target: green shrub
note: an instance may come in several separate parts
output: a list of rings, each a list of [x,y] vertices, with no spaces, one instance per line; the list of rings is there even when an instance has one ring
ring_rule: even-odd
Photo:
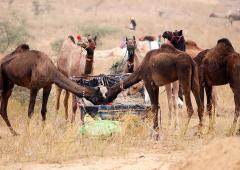
[[[59,53],[62,46],[64,40],[62,39],[59,39],[55,40],[55,41],[51,43],[51,48],[55,53],[57,55]]]
[[[78,30],[78,31],[82,32],[85,36],[89,34],[91,35],[95,35],[99,37],[104,37],[108,35],[110,35],[114,33],[120,32],[121,30],[119,28],[108,25],[94,25],[96,24],[91,25],[87,24],[83,24]]]
[[[124,59],[119,59],[121,60],[117,61],[114,63],[113,64],[110,69],[111,74],[119,74],[123,72],[124,63],[125,65]]]
[[[21,44],[26,42],[30,37],[30,36],[26,28],[26,21],[25,19],[18,16],[12,15],[14,16],[10,19],[0,22],[0,52],[2,53],[6,51],[11,50],[17,46]]]

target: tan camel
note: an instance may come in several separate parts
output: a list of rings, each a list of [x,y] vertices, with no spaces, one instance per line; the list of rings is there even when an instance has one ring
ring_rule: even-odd
[[[19,46],[16,50],[2,59],[0,65],[0,80],[1,102],[1,107],[0,112],[2,117],[6,123],[10,130],[13,135],[17,134],[12,127],[8,119],[7,112],[8,99],[11,95],[14,85],[15,84],[25,87],[30,89],[30,101],[28,109],[28,116],[30,119],[34,111],[35,102],[38,91],[43,88],[42,108],[41,113],[43,122],[46,118],[47,106],[48,99],[51,89],[53,83],[60,87],[69,91],[75,94],[79,97],[84,97],[86,98],[95,104],[100,104],[104,103],[104,99],[99,89],[89,88],[79,86],[67,78],[60,72],[57,69],[54,64],[47,55],[39,51],[30,50],[28,45],[24,44]]]
[[[214,48],[207,50],[205,50],[198,54],[194,59],[198,65],[200,72],[199,71],[200,78],[199,76],[201,87],[200,93],[201,95],[201,100],[204,101],[204,87],[207,94],[207,107],[209,114],[209,128],[210,132],[213,128],[214,118],[211,111],[212,109],[212,86],[216,86],[220,85],[229,84],[234,94],[235,110],[235,114],[232,126],[230,130],[230,134],[233,134],[236,128],[237,121],[239,116],[240,108],[240,54],[235,51],[230,41],[225,38],[219,40]],[[237,130],[240,132],[240,129]]]
[[[93,70],[94,56],[94,51],[96,47],[96,37],[92,38],[91,36],[86,37],[88,38],[83,38],[79,39],[78,45],[80,45],[80,47],[76,45],[74,38],[70,35],[67,40],[64,42],[60,52],[60,54],[57,60],[57,67],[65,76],[69,78],[73,76],[82,76],[88,74],[92,74]],[[66,121],[68,118],[68,105],[69,93],[70,92],[66,91],[64,100],[65,116]],[[77,105],[76,98],[73,94],[72,111],[72,118],[71,122],[74,122],[77,108]],[[57,88],[56,110],[59,110],[59,105],[62,88],[58,87]],[[80,120],[82,124],[83,122],[83,113],[80,112]],[[84,48],[87,52],[86,57],[83,52]]]
[[[209,18],[210,17],[215,18],[221,18],[228,19],[231,25],[233,25],[231,24],[235,21],[240,21],[240,8],[238,9],[236,9],[228,11],[226,14],[218,14],[214,13],[210,14]]]
[[[126,80],[117,84],[109,89],[106,94],[107,99],[109,102],[113,101],[122,90],[131,86],[137,83],[142,80],[144,81],[145,85],[150,97],[151,101],[153,116],[153,129],[158,131],[159,127],[158,122],[159,96],[159,87],[173,82],[178,80],[183,86],[188,115],[188,118],[183,131],[185,133],[191,117],[193,113],[193,109],[191,101],[190,92],[192,91],[195,97],[198,107],[199,122],[199,126],[202,127],[203,107],[201,101],[199,92],[200,92],[197,67],[191,57],[185,53],[180,51],[176,49],[170,45],[164,44],[161,48],[156,50],[152,50],[146,55],[141,64],[134,73],[129,76]],[[160,127],[161,125],[161,112],[160,114]]]

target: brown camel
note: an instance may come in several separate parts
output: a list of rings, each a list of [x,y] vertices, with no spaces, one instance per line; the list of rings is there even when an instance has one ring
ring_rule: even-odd
[[[60,72],[58,71],[53,62],[49,59],[47,55],[39,51],[30,50],[28,45],[23,44],[10,54],[6,56],[1,60],[0,67],[1,74],[0,75],[1,106],[0,112],[2,117],[6,123],[13,135],[17,134],[13,129],[8,119],[7,112],[8,99],[11,95],[14,84],[25,87],[30,89],[30,101],[28,109],[28,116],[30,119],[34,111],[34,107],[37,94],[39,89],[43,88],[43,93],[41,113],[43,122],[46,118],[47,106],[48,99],[51,89],[53,83],[60,87],[69,91],[75,94],[80,97],[84,97],[86,98],[95,104],[99,104],[104,103],[104,99],[99,89],[81,87],[67,78]]]
[[[193,59],[202,51],[205,51],[202,48],[198,47],[198,46],[194,41],[188,40],[187,40],[185,44],[186,44],[186,53],[190,55]],[[216,112],[217,114],[218,102],[218,98],[217,94],[216,87],[213,87],[212,90],[212,103],[214,107],[213,117],[215,117]]]
[[[185,133],[191,117],[193,113],[193,109],[191,101],[190,93],[191,89],[195,97],[198,107],[198,113],[200,121],[199,125],[202,126],[203,106],[201,102],[199,91],[200,91],[198,76],[197,68],[194,62],[190,56],[185,53],[180,51],[176,49],[172,46],[167,44],[163,44],[161,48],[156,50],[152,50],[147,53],[141,64],[133,74],[129,76],[126,80],[115,85],[108,90],[106,94],[107,99],[109,102],[113,101],[122,90],[131,86],[137,83],[142,80],[144,81],[145,85],[150,97],[152,107],[153,117],[153,129],[158,131],[159,127],[158,123],[159,95],[159,87],[173,82],[178,80],[183,86],[187,108],[188,118],[183,131]],[[161,125],[161,112],[160,114],[160,127]]]
[[[234,133],[239,115],[240,107],[240,54],[235,51],[230,41],[225,38],[219,40],[214,48],[204,51],[198,54],[198,56],[194,59],[199,67],[200,71],[199,70],[201,88],[200,92],[202,102],[204,99],[203,94],[204,87],[207,95],[207,109],[209,113],[210,122],[209,126],[209,130],[213,130],[214,119],[211,112],[212,108],[212,86],[224,85],[229,83],[232,90],[234,94],[235,108],[235,114],[232,126],[229,133],[233,134]]]
[[[128,56],[127,61],[124,67],[124,73],[133,73],[140,64],[140,62],[137,54],[136,53],[136,43],[135,36],[132,37],[134,38],[128,39],[130,38],[126,38],[126,44],[127,52]]]
[[[126,45],[128,56],[127,62],[126,63],[124,67],[124,73],[133,73],[139,66],[141,62],[140,59],[137,54],[137,50],[136,39],[134,35],[132,38],[133,39],[126,38]],[[123,96],[133,95],[140,91],[144,88],[143,92],[142,94],[144,98],[144,102],[147,104],[150,103],[149,95],[148,95],[144,85],[143,81],[140,82],[130,87],[124,91],[123,92]]]
[[[57,66],[60,71],[67,77],[69,78],[73,76],[82,76],[88,74],[92,74],[93,70],[94,56],[94,51],[96,47],[96,35],[93,39],[91,36],[80,38],[79,36],[77,45],[74,40],[73,36],[69,36],[68,38],[63,44],[62,48],[60,52],[60,55],[57,61]],[[69,91],[66,91],[64,100],[65,116],[66,121],[68,118],[68,107]],[[72,118],[71,122],[74,122],[77,108],[77,103],[76,98],[73,94],[72,111]],[[57,91],[56,110],[59,110],[59,105],[62,88],[58,87],[57,86]],[[82,124],[83,122],[83,113],[80,112],[80,120]],[[84,56],[83,52],[84,48],[87,52],[86,56]],[[80,47],[76,46],[79,45]]]
[[[193,58],[195,58],[199,52],[203,51],[203,49],[199,48],[195,42],[191,41],[185,41],[182,30],[178,31],[174,31],[174,32],[169,31],[165,31],[163,34],[163,38],[164,38],[168,39],[173,46],[178,49],[182,51],[186,51],[186,53],[190,55]],[[172,108],[172,104],[173,106],[176,117],[175,121],[173,122],[177,122],[179,118],[177,113],[176,110],[177,100],[176,102],[177,96],[176,98],[177,92],[180,97],[181,98],[183,94],[182,91],[181,86],[179,89],[178,82],[175,82],[172,88],[171,87],[170,85],[166,85],[166,91],[167,93],[170,113],[171,113]],[[213,99],[212,101],[214,105],[214,118],[217,108],[217,97],[216,88],[213,88],[212,95]],[[173,90],[173,100],[171,100],[172,98],[172,93],[171,89],[174,89]],[[169,118],[171,118],[171,114],[170,115],[169,113]],[[203,104],[205,103],[203,102],[202,102]]]
[[[228,19],[231,25],[233,25],[231,24],[235,21],[240,21],[240,8],[238,9],[236,9],[228,11],[226,14],[218,14],[212,13],[208,16],[210,17],[215,18],[221,18]]]

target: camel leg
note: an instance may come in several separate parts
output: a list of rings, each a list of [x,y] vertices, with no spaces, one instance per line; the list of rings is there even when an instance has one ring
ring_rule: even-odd
[[[75,95],[73,93],[72,96],[72,118],[71,122],[72,124],[75,120],[77,108],[78,107],[77,104],[77,99]],[[83,117],[81,111],[80,112],[80,121],[83,122]]]
[[[239,90],[233,89],[234,95],[235,108],[234,119],[232,125],[230,129],[229,135],[234,135],[238,119],[240,110],[240,94]]]
[[[56,87],[56,106],[55,104],[56,108],[55,107],[56,111],[58,111],[60,107],[60,99],[62,90],[63,89],[57,86]]]
[[[210,86],[206,85],[205,90],[206,88],[207,102],[207,110],[209,117],[209,132],[211,132],[214,128],[214,114],[212,114],[212,86]]]
[[[30,92],[30,100],[28,110],[28,117],[31,118],[34,111],[34,108],[35,104],[38,91],[38,89],[31,89]]]
[[[189,124],[190,122],[190,120],[193,114],[193,109],[191,101],[190,92],[190,90],[186,90],[186,89],[184,90],[186,105],[187,109],[188,117],[185,123],[184,124],[183,135],[185,135]]]
[[[203,97],[201,96],[205,97],[204,96],[204,93],[203,94],[203,95],[200,93],[204,92],[203,88],[201,89],[198,83],[196,83],[192,85],[192,90],[195,100],[197,104],[198,109],[199,125],[199,133],[202,134],[203,132],[203,117],[204,107],[202,103],[202,100],[205,100],[201,98]]]
[[[179,85],[178,81],[177,81],[173,83],[173,101],[174,115],[175,119],[174,120],[174,126],[175,128],[179,128],[180,126],[179,119],[178,104],[177,105],[178,101],[178,97]]]
[[[204,105],[204,86],[200,86],[200,98],[203,105]]]
[[[145,86],[147,90],[150,97],[152,107],[153,119],[153,128],[156,132],[155,136],[154,134],[155,139],[158,139],[159,137],[159,133],[158,116],[158,108],[160,111],[160,129],[161,127],[161,110],[159,108],[159,87],[158,87],[153,83],[155,82],[151,82],[147,81],[149,82],[145,82]]]
[[[183,94],[183,89],[182,85],[179,84],[179,88],[178,95],[179,99],[183,102],[184,92]],[[180,104],[179,107],[181,108]]]
[[[190,75],[188,70],[188,72],[185,72],[181,70],[179,70],[179,76],[178,74],[179,83],[182,86],[185,98],[186,105],[187,109],[188,116],[185,123],[182,125],[184,126],[182,132],[181,136],[184,136],[186,133],[189,123],[194,111],[193,110],[191,99],[190,93],[191,89],[191,73]],[[186,70],[189,68],[185,68]]]
[[[10,130],[10,131],[14,136],[19,134],[17,134],[17,133],[12,127],[8,118],[7,111],[8,100],[11,95],[13,87],[13,84],[11,84],[8,88],[4,89],[2,93],[1,106],[1,110],[0,108],[1,115],[7,125]]]
[[[218,116],[218,100],[217,91],[216,87],[212,87],[212,103],[214,108],[213,115],[214,121],[213,119],[214,123],[215,125],[215,119],[217,114]]]
[[[70,93],[69,91],[66,91],[64,99],[64,103],[65,113],[65,120],[68,120],[68,101]]]
[[[168,115],[168,126],[170,127],[172,123],[172,118],[173,120],[172,116],[173,118],[172,111],[173,105],[172,98],[172,94],[171,83],[166,85],[165,84],[166,94],[167,92],[168,107],[169,112]]]
[[[43,88],[43,92],[42,105],[41,111],[42,119],[44,122],[46,119],[47,105],[47,104],[49,96],[52,86],[53,85],[49,85],[49,86]]]

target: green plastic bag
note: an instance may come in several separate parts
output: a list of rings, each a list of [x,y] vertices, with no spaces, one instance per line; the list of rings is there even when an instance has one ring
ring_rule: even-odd
[[[95,120],[97,121],[92,121],[86,124],[80,128],[80,134],[82,135],[86,135],[92,137],[106,137],[110,136],[114,133],[117,133],[121,131],[120,123],[119,121],[103,120]]]

